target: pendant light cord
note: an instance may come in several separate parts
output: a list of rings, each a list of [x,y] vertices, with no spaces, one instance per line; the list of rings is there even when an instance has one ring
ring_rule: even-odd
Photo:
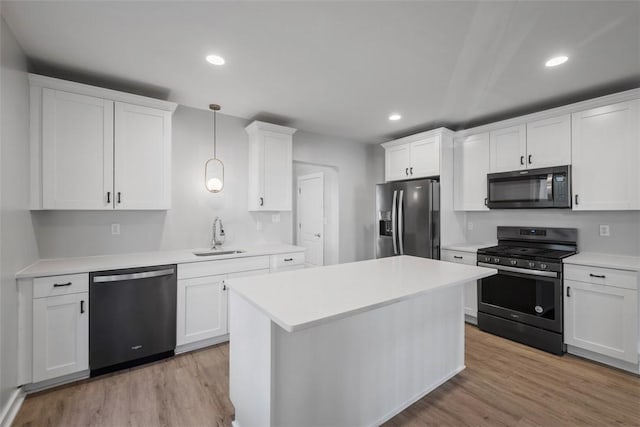
[[[214,130],[213,149],[213,158],[216,159],[217,159],[216,154],[216,135],[217,131],[216,116],[216,110],[214,110],[214,121],[213,119],[214,125]]]

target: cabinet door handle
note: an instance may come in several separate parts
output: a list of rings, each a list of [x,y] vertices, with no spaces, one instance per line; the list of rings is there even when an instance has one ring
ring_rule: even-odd
[[[84,300],[81,300],[80,309],[80,313],[83,314],[84,314],[85,311],[84,306]]]
[[[484,201],[485,206],[489,205],[488,204],[488,198],[485,198]]]
[[[121,202],[121,192],[117,192],[117,203],[120,204]]]
[[[571,287],[569,285],[566,289],[566,296],[569,297],[571,296],[570,291]]]
[[[108,205],[109,204],[111,203],[111,192],[109,192],[111,191],[107,192],[107,197],[106,201]]]
[[[578,205],[578,194],[577,194],[573,197],[575,197],[575,205]]]
[[[72,284],[72,282],[69,282],[65,283],[60,283],[62,284],[56,283],[52,286],[54,287],[62,287],[71,286]]]
[[[531,164],[532,164],[532,155],[528,155],[528,163]]]
[[[523,165],[524,165],[524,155],[520,156],[520,164]]]
[[[463,259],[463,257],[461,256],[454,255],[453,257],[456,259]]]
[[[602,278],[603,279],[607,277],[604,275],[598,275],[590,273],[590,277],[598,278]]]
[[[405,168],[405,175],[409,176],[407,175],[409,175],[408,168]]]
[[[262,206],[264,205],[264,199],[265,198],[261,197],[259,199],[259,205]]]
[[[226,283],[223,279],[223,289],[221,290],[225,291],[227,290]]]
[[[410,175],[413,175],[413,167],[410,167]]]

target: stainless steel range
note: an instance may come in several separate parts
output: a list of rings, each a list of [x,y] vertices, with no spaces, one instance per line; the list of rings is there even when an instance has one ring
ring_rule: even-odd
[[[478,326],[482,330],[560,355],[564,352],[563,335],[563,268],[562,259],[576,253],[577,249],[577,229],[564,228],[507,227],[497,227],[498,246],[478,249],[478,266],[498,268],[498,274],[478,281]]]

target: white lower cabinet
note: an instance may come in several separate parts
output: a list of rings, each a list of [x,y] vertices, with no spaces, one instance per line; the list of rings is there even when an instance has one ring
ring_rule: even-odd
[[[33,299],[33,382],[42,381],[89,369],[88,362],[89,339],[88,335],[89,317],[88,292]]]
[[[227,317],[227,301],[225,281],[227,275],[210,276],[185,279],[178,281],[177,292],[177,345],[183,345],[226,334],[228,330]]]
[[[464,307],[465,315],[475,319],[477,318],[477,281],[472,281],[465,284],[464,289]],[[477,259],[476,253],[468,252],[447,250],[443,249],[441,252],[441,260],[446,261],[469,265],[476,265]]]
[[[607,283],[609,277],[616,278],[616,273],[620,270],[597,268],[583,281],[565,279],[564,284],[565,291],[564,300],[564,326],[565,344],[571,346],[634,364],[638,363],[638,301],[637,280],[634,289],[630,289],[627,283],[614,281]],[[565,266],[565,277],[577,276],[590,267],[578,266]],[[619,284],[624,286],[613,286]]]

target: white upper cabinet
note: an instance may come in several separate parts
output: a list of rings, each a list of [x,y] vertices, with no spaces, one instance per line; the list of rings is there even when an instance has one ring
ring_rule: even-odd
[[[435,130],[392,141],[382,144],[385,150],[385,181],[393,181],[438,176],[440,175],[440,162],[441,130]]]
[[[440,136],[433,136],[417,141],[410,143],[410,153],[411,157],[410,166],[410,173],[413,178],[420,177],[436,176],[440,174],[439,162],[440,158]]]
[[[491,173],[567,165],[571,164],[571,119],[569,114],[519,125],[491,131]]]
[[[408,144],[390,147],[385,149],[385,180],[388,181],[400,180],[409,178],[409,166],[411,162],[410,151],[410,145]]]
[[[115,102],[115,168],[114,179],[115,209],[169,209],[171,204],[171,112],[119,102]]]
[[[490,136],[488,132],[484,133],[471,135],[454,140],[454,209],[466,211],[480,211],[487,210],[486,204],[487,182],[487,175],[490,169]]]
[[[538,168],[567,165],[571,164],[571,118],[569,114],[551,118],[527,123],[526,128],[526,141],[527,153],[526,164],[528,168]]]
[[[297,129],[262,122],[255,121],[245,128],[249,136],[249,166],[248,189],[248,211],[290,211],[292,206],[292,136]]]
[[[491,172],[501,172],[512,171],[526,168],[527,147],[526,130],[526,125],[520,125],[492,131],[490,133]]]
[[[63,210],[170,209],[171,173],[171,116],[176,104],[96,87],[30,74],[31,92],[31,135],[30,140],[31,162],[31,209]]]
[[[44,88],[42,95],[42,209],[113,209],[111,194],[113,190],[113,101]]]
[[[574,113],[572,117],[572,153],[573,163],[572,178],[574,197],[573,210],[640,210],[640,122],[639,109],[640,100],[633,100]]]

